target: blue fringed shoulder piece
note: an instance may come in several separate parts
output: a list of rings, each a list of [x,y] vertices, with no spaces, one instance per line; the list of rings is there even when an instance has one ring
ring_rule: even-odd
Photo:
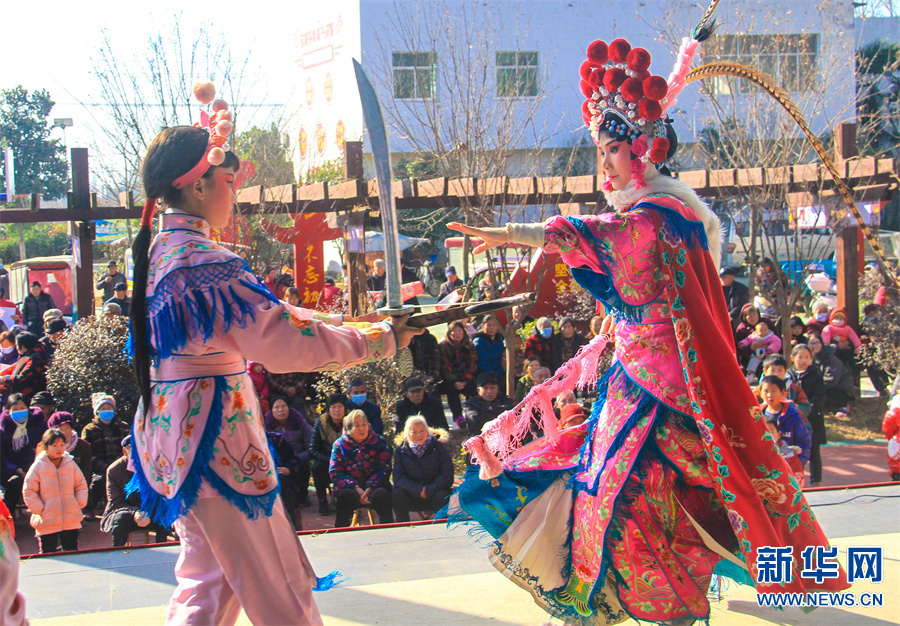
[[[155,283],[153,295],[147,298],[148,324],[148,336],[152,341],[152,357],[154,365],[183,349],[190,340],[206,341],[213,335],[217,321],[225,333],[234,325],[244,328],[255,320],[258,301],[249,301],[235,293],[234,280],[270,304],[280,303],[273,293],[253,275],[245,261],[235,257],[226,261],[189,266],[180,266],[167,273]],[[133,355],[132,340],[130,334],[127,349]]]
[[[672,234],[682,241],[686,248],[691,249],[699,246],[708,251],[708,240],[703,222],[688,219],[674,208],[656,203],[649,199],[638,202],[632,210],[641,209],[653,210],[662,218],[664,226]],[[681,201],[676,197],[663,194],[655,194],[647,198],[672,198],[680,203]]]
[[[317,577],[317,584],[313,587],[313,591],[320,592],[327,591],[350,579],[349,577],[340,578],[340,580],[337,579],[342,576],[341,572],[335,570],[323,577]]]

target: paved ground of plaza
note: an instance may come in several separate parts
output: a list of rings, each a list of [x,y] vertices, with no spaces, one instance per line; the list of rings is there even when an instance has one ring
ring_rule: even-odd
[[[303,544],[320,571],[338,569],[351,578],[336,589],[316,596],[325,624],[544,624],[551,620],[530,601],[530,596],[492,569],[483,551],[463,530],[448,531],[443,525],[427,525],[303,536]],[[175,546],[62,555],[23,561],[19,585],[27,597],[29,617],[36,626],[64,625],[162,624],[166,602],[174,587],[173,567],[179,548]],[[754,589],[733,584],[722,591],[722,598],[712,601],[712,623],[724,625],[787,624],[877,626],[897,623],[900,605],[900,486],[809,493],[808,499],[832,543],[839,547],[843,561],[849,546],[884,546],[884,580],[881,584],[855,583],[853,593],[882,592],[884,603],[882,607],[820,608],[807,615],[796,607],[781,611],[758,607]]]

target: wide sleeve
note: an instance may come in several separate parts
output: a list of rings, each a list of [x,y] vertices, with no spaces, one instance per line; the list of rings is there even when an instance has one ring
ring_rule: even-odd
[[[331,316],[292,306],[277,299],[250,271],[242,260],[232,255],[224,257],[210,254],[208,258],[202,255],[182,261],[192,263],[170,269],[155,285],[147,303],[153,348],[157,359],[175,355],[190,342],[202,343],[208,348],[241,355],[248,360],[261,363],[266,370],[275,373],[334,370],[394,355],[398,347],[390,325],[375,324],[363,329],[348,325],[337,327],[330,324]]]

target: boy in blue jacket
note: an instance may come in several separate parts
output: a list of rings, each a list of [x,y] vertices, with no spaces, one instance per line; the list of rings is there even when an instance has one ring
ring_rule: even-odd
[[[767,420],[775,419],[781,432],[781,439],[789,446],[797,446],[801,449],[798,455],[803,466],[809,461],[812,439],[810,433],[794,403],[787,399],[788,393],[785,382],[782,378],[774,375],[763,376],[761,387],[761,391],[764,402],[762,406]]]

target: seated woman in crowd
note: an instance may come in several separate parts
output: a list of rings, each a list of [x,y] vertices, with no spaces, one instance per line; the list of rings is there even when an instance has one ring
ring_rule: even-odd
[[[552,357],[552,347],[554,331],[552,323],[550,319],[546,317],[540,317],[535,323],[531,335],[526,339],[525,346],[525,357],[534,356],[538,357],[543,364],[550,364]]]
[[[749,303],[742,307],[740,314],[740,321],[734,333],[736,347],[754,332],[761,318],[758,308]],[[737,352],[739,362],[744,368],[749,359],[751,350],[738,347]]]
[[[402,432],[395,441],[397,445],[394,460],[394,488],[392,493],[393,509],[397,522],[409,522],[409,511],[438,511],[446,505],[450,495],[453,479],[453,466],[451,457],[444,444],[449,440],[448,432],[438,429],[430,429],[422,416],[412,416],[407,421]]]
[[[291,477],[294,482],[298,505],[304,507],[309,506],[308,491],[310,475],[310,448],[312,441],[312,430],[300,412],[290,407],[286,398],[279,396],[272,398],[271,409],[265,416],[264,423],[266,431],[280,433],[290,447],[297,462],[296,471],[291,473]]]
[[[478,359],[479,372],[491,372],[496,375],[503,393],[506,394],[505,373],[505,362],[506,346],[499,322],[493,315],[485,315],[481,323],[481,332],[477,333],[473,339]]]
[[[37,336],[29,332],[21,332],[16,337],[16,349],[19,355],[11,374],[0,376],[0,397],[16,393],[22,394],[26,403],[30,402],[33,395],[38,392],[46,389],[46,360],[37,351],[39,341]]]
[[[560,320],[559,329],[560,332],[552,338],[551,351],[551,360],[549,364],[544,364],[549,366],[551,373],[555,373],[563,364],[575,356],[579,349],[588,343],[583,335],[575,330],[575,319],[567,315]]]
[[[825,389],[825,397],[823,407],[824,412],[833,411],[849,413],[851,401],[855,400],[855,389],[851,373],[836,355],[834,347],[823,343],[822,336],[813,332],[809,334],[807,346],[812,353],[814,362],[822,376]]]
[[[16,364],[19,356],[15,346],[15,342],[16,334],[10,330],[6,330],[0,333],[0,369],[4,366]]]
[[[466,399],[475,393],[475,381],[478,371],[478,361],[475,349],[467,332],[463,321],[453,321],[448,326],[445,338],[438,345],[440,361],[441,390],[445,395],[455,423],[462,419],[462,403],[460,396]]]
[[[94,510],[106,498],[106,473],[109,466],[122,455],[121,441],[130,434],[130,426],[116,415],[116,400],[106,393],[94,393],[91,397],[94,419],[83,428],[82,436],[92,447],[92,477],[89,481],[88,518],[93,517]]]
[[[78,550],[78,535],[83,517],[82,508],[86,506],[88,497],[88,486],[81,471],[66,450],[65,436],[57,429],[48,429],[44,433],[37,449],[37,457],[24,478],[24,500],[31,514],[31,524],[39,541],[39,553],[55,553],[61,544],[63,551]]]
[[[333,482],[336,496],[336,528],[349,526],[354,511],[362,506],[374,508],[381,523],[393,523],[390,480],[391,468],[391,450],[386,440],[372,430],[364,412],[358,409],[352,411],[344,418],[343,427],[344,434],[335,442],[332,452],[329,474]]]
[[[542,367],[540,359],[535,356],[525,357],[525,373],[517,382],[515,393],[515,399],[516,403],[521,402],[535,384],[534,377],[534,372]]]
[[[312,467],[313,480],[319,505],[319,515],[326,515],[330,514],[327,497],[327,491],[331,483],[329,471],[332,450],[334,444],[342,434],[344,418],[347,412],[347,397],[343,394],[332,394],[326,399],[325,408],[313,430],[309,450],[313,462]]]
[[[25,476],[35,459],[37,446],[41,441],[42,436],[47,429],[47,424],[40,409],[36,408],[29,409],[24,394],[14,393],[7,398],[5,410],[0,415],[0,485],[4,490],[4,501],[9,511],[14,511],[21,500]]]

